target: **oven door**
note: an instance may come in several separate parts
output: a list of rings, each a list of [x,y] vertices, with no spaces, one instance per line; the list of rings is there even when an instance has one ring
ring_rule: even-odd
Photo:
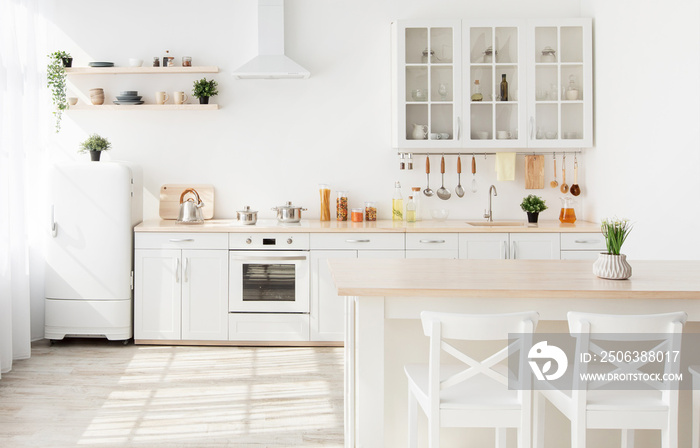
[[[229,258],[229,312],[268,312],[309,313],[309,251],[230,251]]]

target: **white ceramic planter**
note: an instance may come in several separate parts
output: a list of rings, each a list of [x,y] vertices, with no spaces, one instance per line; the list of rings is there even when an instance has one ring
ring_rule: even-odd
[[[614,255],[606,253],[600,253],[598,259],[594,262],[592,271],[594,275],[601,278],[608,279],[621,280],[629,278],[632,273],[632,268],[626,260],[626,255],[622,254],[618,255]]]

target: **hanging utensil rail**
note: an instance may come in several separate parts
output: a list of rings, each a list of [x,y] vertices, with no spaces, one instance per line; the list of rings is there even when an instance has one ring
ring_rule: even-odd
[[[458,152],[442,152],[436,153],[430,152],[398,151],[397,154],[398,156],[411,154],[413,156],[435,156],[439,155],[452,156],[457,156],[462,154],[469,155],[492,156],[498,154],[498,152],[474,152],[467,150],[463,150]],[[550,154],[581,154],[582,150],[561,150],[539,151],[499,151],[502,152],[514,152],[518,155],[527,155]]]

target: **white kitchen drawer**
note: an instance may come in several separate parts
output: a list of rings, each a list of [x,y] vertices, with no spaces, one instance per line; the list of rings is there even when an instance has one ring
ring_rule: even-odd
[[[605,250],[606,248],[605,239],[602,233],[561,233],[561,250]]]
[[[453,249],[456,253],[458,246],[458,233],[406,233],[406,250],[440,250]]]
[[[567,251],[561,250],[561,260],[589,260],[593,261],[598,259],[598,256],[600,252],[596,250],[586,251],[579,250],[575,251]]]
[[[228,233],[155,233],[135,232],[135,249],[142,249],[228,249]]]
[[[322,234],[314,233],[310,235],[311,249],[324,249],[329,250],[348,249],[361,250],[365,249],[404,250],[404,233],[323,233]]]
[[[229,332],[228,337],[230,341],[309,341],[309,314],[271,314],[249,313],[229,313]]]

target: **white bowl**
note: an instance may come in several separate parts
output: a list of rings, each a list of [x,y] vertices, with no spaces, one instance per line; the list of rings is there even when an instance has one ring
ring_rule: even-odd
[[[432,218],[438,221],[444,221],[448,218],[449,214],[449,210],[445,209],[433,209],[432,208],[431,213]]]
[[[130,58],[129,58],[128,62],[131,67],[139,67],[142,65],[143,61],[142,59]]]
[[[67,98],[69,105],[76,105],[78,101],[78,98],[76,97],[69,97]]]

